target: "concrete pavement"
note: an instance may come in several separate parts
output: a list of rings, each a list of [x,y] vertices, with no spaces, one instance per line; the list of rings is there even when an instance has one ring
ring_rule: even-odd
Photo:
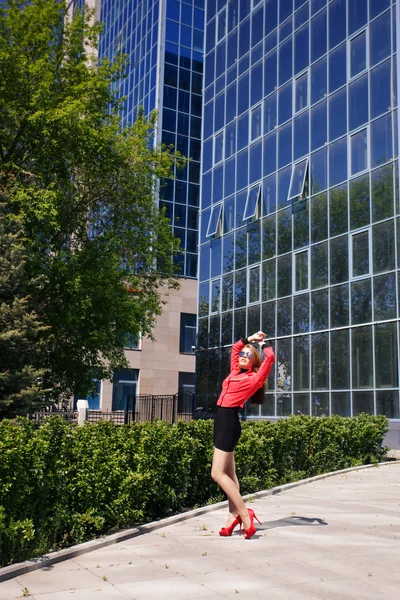
[[[256,499],[250,504],[263,524],[252,539],[244,540],[237,530],[230,538],[220,538],[217,530],[224,524],[226,511],[220,509],[157,530],[0,583],[0,600],[28,597],[35,600],[190,600],[244,599],[325,600],[389,600],[400,597],[400,462],[376,467],[333,476],[274,495]]]

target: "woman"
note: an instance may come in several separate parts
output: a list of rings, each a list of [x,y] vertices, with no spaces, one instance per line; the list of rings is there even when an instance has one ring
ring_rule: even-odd
[[[252,509],[247,509],[240,494],[239,483],[235,472],[234,449],[240,437],[241,429],[238,412],[256,391],[263,386],[270,372],[275,359],[273,350],[265,339],[267,335],[260,331],[245,339],[241,339],[232,346],[230,375],[223,382],[221,394],[217,402],[216,413],[214,424],[214,452],[211,476],[220,486],[228,497],[229,513],[227,525],[220,530],[219,535],[224,536],[230,536],[235,526],[244,524],[245,538],[249,539],[257,531],[253,522],[255,518],[259,522]],[[261,361],[261,355],[251,343],[256,341],[262,348],[265,360]]]

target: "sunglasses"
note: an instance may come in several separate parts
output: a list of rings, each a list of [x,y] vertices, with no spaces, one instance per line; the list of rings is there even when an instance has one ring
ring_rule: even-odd
[[[241,357],[245,356],[249,359],[253,357],[252,353],[249,351],[241,351],[240,353],[239,351],[239,356]]]

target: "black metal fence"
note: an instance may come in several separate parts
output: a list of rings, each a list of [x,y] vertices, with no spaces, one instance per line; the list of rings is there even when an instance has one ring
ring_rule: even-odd
[[[163,420],[172,423],[179,421],[189,421],[194,418],[195,404],[195,399],[194,394],[183,390],[173,395],[139,395],[134,398],[132,409],[113,411],[89,410],[87,419],[89,423],[93,423],[104,420],[114,422],[118,424],[129,424],[133,422]],[[77,411],[68,406],[51,406],[41,411],[27,415],[39,425],[47,416],[58,415],[69,421],[77,422]]]

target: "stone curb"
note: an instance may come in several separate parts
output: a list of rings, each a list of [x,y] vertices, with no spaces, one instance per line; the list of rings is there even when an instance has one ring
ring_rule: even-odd
[[[44,555],[39,558],[14,564],[0,569],[0,583],[38,569],[44,568],[57,563],[115,544],[158,529],[184,521],[228,506],[227,500],[215,504],[203,507],[133,528],[124,530],[110,535]],[[297,487],[331,477],[359,470],[394,464],[398,461],[392,461],[359,466],[331,472],[275,487],[243,496],[244,500],[252,500],[281,493]]]

